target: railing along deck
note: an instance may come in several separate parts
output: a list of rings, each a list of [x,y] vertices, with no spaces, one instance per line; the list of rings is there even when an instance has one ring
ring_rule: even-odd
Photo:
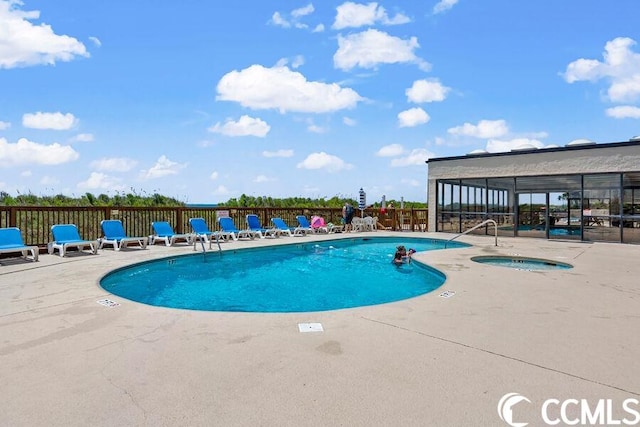
[[[190,233],[188,218],[203,217],[212,230],[218,230],[217,217],[222,216],[231,216],[237,228],[246,228],[246,214],[257,214],[264,227],[271,226],[271,218],[280,217],[291,226],[297,225],[296,215],[305,215],[308,219],[315,215],[322,216],[327,223],[341,224],[342,208],[281,208],[259,207],[85,207],[16,206],[0,206],[0,228],[9,227],[18,227],[21,231],[25,244],[43,247],[52,240],[51,227],[56,224],[77,224],[81,236],[89,240],[101,237],[100,221],[107,219],[118,219],[122,221],[128,236],[146,236],[152,234],[152,221],[168,221],[177,233]],[[389,230],[398,231],[427,231],[428,209],[388,209],[383,215],[378,208],[369,208],[364,210],[364,216],[377,217],[380,225]],[[360,216],[360,211],[356,209],[356,214]]]

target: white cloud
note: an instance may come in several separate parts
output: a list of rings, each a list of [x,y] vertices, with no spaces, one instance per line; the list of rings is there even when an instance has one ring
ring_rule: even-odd
[[[97,37],[91,36],[87,38],[93,42],[95,46],[100,47],[102,46],[102,44],[100,40]]]
[[[504,120],[480,120],[476,126],[467,122],[462,125],[448,129],[448,133],[455,135],[460,135],[486,139],[487,138],[496,138],[504,135],[508,133],[508,128]]]
[[[549,136],[547,132],[543,131],[539,131],[537,132],[531,132],[519,133],[520,137],[523,137],[533,139],[543,139],[548,137]]]
[[[275,178],[269,177],[265,175],[257,175],[253,180],[253,182],[258,183],[271,182],[276,180]]]
[[[24,177],[28,177],[32,176],[32,171],[30,170],[26,170],[22,172],[21,171],[20,176]]]
[[[247,136],[265,137],[270,130],[270,126],[264,121],[258,118],[253,118],[247,115],[242,115],[238,121],[228,120],[222,125],[218,123],[208,129],[208,131],[221,134],[232,137]]]
[[[401,112],[397,115],[398,119],[398,123],[399,127],[412,127],[427,123],[430,119],[430,116],[421,108],[412,108]]]
[[[215,142],[210,140],[201,140],[197,142],[196,145],[201,148],[204,148],[215,145]]]
[[[87,133],[81,133],[72,138],[71,141],[76,142],[90,142],[94,141],[94,137],[93,134]]]
[[[308,155],[306,159],[297,164],[297,168],[314,170],[321,169],[327,170],[329,172],[336,172],[353,168],[353,165],[347,163],[338,157],[324,152],[319,152]]]
[[[293,156],[294,155],[294,151],[290,149],[279,149],[281,150],[273,151],[263,151],[262,154],[264,157],[271,158],[277,157],[288,158]]]
[[[323,24],[319,24],[314,27],[312,31],[314,33],[324,32],[325,28]]]
[[[92,172],[88,178],[84,181],[79,182],[77,185],[78,188],[88,190],[95,190],[99,189],[104,190],[120,190],[124,189],[124,186],[119,178],[116,178],[100,172]]]
[[[600,79],[606,79],[610,84],[607,93],[609,100],[616,102],[633,102],[640,98],[640,54],[633,52],[631,48],[637,43],[631,38],[620,37],[606,43],[603,55],[604,61],[582,58],[572,62],[568,65],[563,77],[569,83],[580,81],[596,81]]]
[[[230,192],[227,187],[223,185],[220,185],[212,191],[212,194],[218,196],[225,196],[229,194],[230,194]]]
[[[40,179],[39,183],[42,185],[49,185],[54,186],[59,184],[60,182],[60,180],[54,177],[47,176],[44,176]]]
[[[223,76],[217,86],[217,100],[238,102],[244,107],[255,109],[276,109],[282,113],[289,112],[324,113],[353,108],[363,99],[358,93],[349,88],[343,88],[337,84],[331,84],[307,81],[304,75],[298,72],[291,71],[288,67],[278,66],[267,68],[260,65],[253,65],[243,70],[230,72]]]
[[[9,122],[0,121],[0,130],[5,130],[11,127],[11,123]]]
[[[30,141],[25,138],[21,138],[14,144],[9,143],[5,138],[0,138],[0,166],[11,166],[27,164],[55,165],[65,163],[79,159],[79,153],[74,150],[71,146],[63,146],[57,143],[46,145]]]
[[[619,106],[615,107],[609,108],[605,111],[607,116],[619,119],[625,118],[629,118],[640,119],[640,108],[635,106]]]
[[[400,179],[400,183],[406,186],[417,187],[419,187],[425,185],[425,182],[420,180],[407,178]]]
[[[536,139],[526,138],[515,138],[510,140],[506,140],[490,139],[487,143],[486,147],[486,151],[491,153],[500,152],[504,152],[511,151],[512,149],[535,148],[543,148],[544,144],[540,141]]]
[[[325,133],[326,131],[326,129],[322,127],[312,123],[307,126],[307,130],[312,133],[321,134]]]
[[[391,144],[382,147],[376,152],[376,156],[381,157],[396,157],[402,155],[405,151],[402,145],[398,144]]]
[[[356,120],[346,116],[344,117],[343,118],[343,123],[348,126],[354,126],[357,124]]]
[[[311,3],[306,6],[301,8],[295,9],[291,12],[291,16],[297,18],[304,16],[306,16],[314,12],[314,7]]]
[[[308,25],[301,22],[301,18],[305,17],[311,14],[316,10],[311,3],[306,6],[292,10],[289,14],[287,19],[287,15],[277,11],[273,13],[271,18],[270,23],[281,28],[290,28],[292,27],[300,29],[307,29]],[[316,26],[313,31],[317,33],[318,26]]]
[[[219,175],[217,171],[213,171],[210,175],[209,177],[211,180],[215,180],[217,179]]]
[[[434,156],[434,154],[423,148],[418,149],[414,149],[405,157],[394,159],[391,162],[391,166],[394,167],[421,166],[426,166],[425,161]]]
[[[437,102],[442,101],[446,98],[447,94],[451,89],[442,85],[437,79],[429,80],[423,80],[414,81],[411,88],[407,89],[405,92],[409,101],[414,103]]]
[[[433,13],[436,14],[442,13],[447,11],[451,9],[454,5],[458,3],[458,0],[442,0],[436,4],[433,9]]]
[[[69,113],[64,114],[59,112],[49,113],[38,112],[36,113],[27,113],[22,116],[22,125],[27,128],[57,130],[66,130],[70,129],[77,124],[77,120],[73,114]]]
[[[22,67],[45,64],[52,65],[59,61],[70,61],[78,56],[89,56],[84,45],[75,38],[65,35],[56,35],[51,26],[43,23],[36,25],[29,21],[40,19],[40,11],[24,11],[17,8],[23,4],[20,0],[0,0],[0,55],[0,68],[7,68]]]
[[[308,194],[313,195],[316,197],[320,192],[324,190],[324,189],[318,186],[313,186],[305,185],[302,190],[304,194]]]
[[[414,51],[419,45],[416,37],[405,40],[374,29],[369,29],[365,31],[345,36],[338,35],[338,48],[333,58],[335,68],[347,71],[357,67],[368,69],[375,69],[380,64],[411,63],[415,63],[422,69],[426,71],[430,68],[429,64],[415,55]]]
[[[371,26],[378,23],[386,25],[396,25],[410,22],[410,19],[405,15],[401,13],[396,14],[393,18],[389,17],[385,9],[374,2],[366,4],[359,4],[351,2],[346,2],[336,8],[337,12],[335,20],[332,28],[339,30],[346,28],[355,28],[365,26]]]
[[[284,28],[289,28],[291,27],[291,23],[284,18],[280,13],[276,11],[272,14],[271,23],[272,23],[277,26]]]
[[[165,155],[161,155],[158,159],[155,165],[148,170],[141,171],[141,177],[144,179],[152,179],[164,177],[169,175],[173,175],[178,174],[179,171],[187,166],[186,164],[182,164],[169,160]]]
[[[307,131],[314,133],[321,134],[326,133],[327,129],[314,123],[315,122],[311,119],[307,119],[306,121],[307,125]]]
[[[138,162],[132,159],[128,158],[103,158],[91,162],[90,165],[91,168],[101,171],[122,172],[126,172],[132,169],[136,166]]]
[[[297,55],[293,60],[291,63],[291,67],[295,69],[296,69],[303,65],[305,61],[303,56],[301,55]]]

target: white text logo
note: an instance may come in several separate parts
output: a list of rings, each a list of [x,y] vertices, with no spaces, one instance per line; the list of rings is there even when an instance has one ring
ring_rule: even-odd
[[[521,401],[525,401],[531,403],[529,399],[517,393],[506,393],[500,400],[498,404],[498,413],[501,419],[508,424],[513,427],[523,427],[529,424],[525,422],[513,422],[513,412],[512,407]]]
[[[599,399],[595,402],[584,399],[577,399],[571,398],[563,400],[551,398],[544,401],[540,409],[540,415],[545,424],[550,426],[563,425],[575,426],[612,425],[622,425],[631,426],[640,424],[640,401],[635,398],[628,398],[620,402],[613,399]],[[529,422],[514,422],[513,407],[523,401],[531,403],[529,399],[517,393],[507,393],[499,400],[497,409],[501,419],[511,427],[526,427]]]

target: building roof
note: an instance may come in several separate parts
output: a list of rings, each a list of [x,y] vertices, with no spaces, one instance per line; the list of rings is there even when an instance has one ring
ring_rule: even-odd
[[[443,161],[481,158],[507,156],[514,156],[528,154],[558,152],[606,149],[621,147],[640,146],[640,139],[635,139],[638,137],[635,137],[628,141],[596,144],[597,143],[586,143],[574,145],[567,145],[563,147],[535,148],[517,149],[507,152],[498,152],[494,153],[482,152],[473,152],[465,155],[434,158],[430,158],[424,162],[429,163]]]

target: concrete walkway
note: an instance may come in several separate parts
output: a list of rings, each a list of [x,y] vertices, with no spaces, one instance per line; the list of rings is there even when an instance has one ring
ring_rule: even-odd
[[[546,399],[584,399],[595,407],[600,399],[612,399],[612,418],[634,418],[621,407],[626,398],[640,399],[640,246],[502,238],[496,248],[491,237],[465,236],[461,239],[474,247],[419,253],[414,258],[436,267],[448,276],[443,287],[429,294],[390,304],[325,312],[278,314],[203,312],[146,306],[111,295],[98,286],[102,274],[133,262],[192,252],[193,248],[153,246],[146,250],[102,251],[97,255],[56,256],[42,255],[37,263],[1,259],[0,265],[0,426],[508,426],[498,415],[497,406],[502,396],[513,391],[529,399],[513,406],[513,422],[528,422],[530,426],[544,425],[540,409]],[[573,264],[574,269],[542,272],[523,271],[471,262],[472,255],[499,255],[540,257]],[[222,244],[225,249],[298,242],[298,237]],[[446,239],[446,234],[377,232],[368,234]],[[304,322],[321,322],[325,332],[300,333],[297,324]],[[106,297],[121,304],[111,309],[95,302]],[[566,417],[580,417],[580,407],[568,404]],[[560,419],[560,406],[552,406],[548,416]],[[456,292],[450,299],[438,296],[447,289]],[[304,237],[306,242],[327,236]]]

